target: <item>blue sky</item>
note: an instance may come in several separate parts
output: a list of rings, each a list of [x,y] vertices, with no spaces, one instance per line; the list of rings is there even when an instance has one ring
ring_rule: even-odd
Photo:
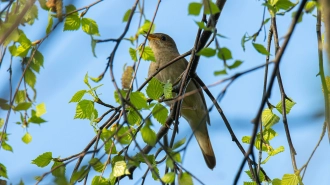
[[[87,88],[83,81],[84,76],[87,72],[91,76],[96,77],[103,71],[109,55],[115,43],[99,43],[96,47],[97,58],[93,57],[90,44],[90,37],[80,30],[75,32],[63,32],[63,24],[44,42],[40,49],[45,58],[44,67],[38,76],[36,87],[38,91],[37,103],[45,102],[48,112],[43,116],[48,122],[40,126],[32,125],[27,129],[34,139],[28,146],[21,141],[21,137],[25,134],[25,130],[14,123],[19,119],[19,114],[12,113],[7,131],[10,135],[9,142],[14,150],[14,154],[1,149],[0,154],[1,163],[5,164],[10,179],[15,185],[22,178],[28,184],[34,182],[32,178],[45,172],[50,168],[41,169],[31,164],[31,160],[44,152],[52,151],[54,156],[66,157],[81,151],[95,134],[88,120],[74,120],[75,104],[68,103],[75,92]],[[296,158],[298,167],[302,166],[307,160],[319,138],[323,123],[323,118],[314,117],[323,111],[323,103],[320,80],[316,75],[318,71],[317,44],[315,26],[316,18],[309,14],[303,16],[303,22],[298,24],[282,60],[281,65],[282,78],[287,95],[297,103],[288,116],[293,143],[298,154]],[[211,58],[201,58],[197,71],[198,75],[204,80],[205,84],[210,84],[236,73],[264,63],[265,57],[256,52],[250,43],[246,43],[245,53],[240,45],[242,36],[247,32],[250,36],[259,29],[263,11],[262,1],[241,1],[235,0],[227,2],[222,13],[217,26],[218,32],[228,37],[228,39],[220,39],[220,46],[230,48],[234,59],[239,59],[245,61],[240,67],[230,72],[228,76],[214,76],[213,71],[223,69],[223,63],[215,57]],[[243,157],[229,134],[217,112],[214,110],[210,113],[211,119],[210,135],[217,158],[217,166],[212,172],[207,168],[195,139],[191,141],[184,159],[184,167],[201,179],[206,184],[231,184],[241,161]],[[238,78],[230,87],[220,104],[239,139],[246,135],[250,135],[252,131],[251,121],[255,116],[261,101],[264,71],[261,69]],[[193,45],[197,27],[194,21],[199,21],[201,17],[187,16],[189,0],[180,1],[168,0],[161,3],[155,22],[157,32],[167,33],[176,41],[179,51],[183,53],[189,50]],[[105,1],[90,9],[85,17],[95,19],[99,26],[100,39],[117,38],[122,32],[125,25],[122,21],[122,15],[134,4],[133,0],[124,1]],[[330,183],[330,177],[325,175],[330,169],[328,156],[329,152],[329,142],[325,137],[308,167],[304,180],[305,184],[326,184]],[[283,145],[286,151],[274,157],[266,164],[265,169],[270,178],[281,178],[284,173],[293,173],[289,151],[282,122],[273,127],[280,135],[271,143],[275,147]],[[116,55],[114,66],[116,79],[119,84],[124,63],[133,65],[127,49],[132,45],[124,40],[120,46]],[[47,12],[39,10],[39,19],[33,27],[25,26],[25,32],[31,40],[37,40],[44,36],[47,19]],[[102,100],[111,104],[115,102],[113,98],[114,89],[108,72],[99,91]],[[0,96],[6,92],[8,87],[8,54],[0,69]],[[277,22],[279,35],[281,39],[286,33],[291,20],[291,14],[284,16],[278,16]],[[142,61],[137,76],[140,85],[147,76],[148,62]],[[146,1],[145,14],[151,21],[157,1]],[[190,129],[185,120],[181,119],[179,138],[191,135]],[[270,101],[274,104],[280,101],[280,96],[277,83],[275,82]],[[138,26],[138,15],[137,13],[126,36],[134,35]],[[125,179],[125,183],[134,184],[145,171],[137,169],[133,182]],[[77,8],[85,6],[94,1],[78,1],[74,4]],[[215,96],[221,91],[224,85],[220,85],[210,89]],[[19,60],[15,58],[14,63],[15,74],[20,74]],[[264,38],[264,31],[262,31],[256,42],[265,45]],[[243,174],[239,184],[248,179],[247,175]],[[4,119],[6,112],[1,110],[0,117]],[[47,178],[42,184],[48,184],[52,178]],[[75,164],[71,164],[67,167],[69,172]],[[211,106],[211,101],[206,97],[207,104]],[[106,110],[99,106],[99,113]],[[269,22],[266,26],[266,34],[268,34]],[[272,48],[272,58],[274,53]]]

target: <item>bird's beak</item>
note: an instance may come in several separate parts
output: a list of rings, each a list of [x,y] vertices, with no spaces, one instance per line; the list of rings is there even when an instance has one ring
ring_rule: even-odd
[[[153,34],[149,34],[147,38],[149,41],[152,40],[159,40],[159,38],[155,35]]]

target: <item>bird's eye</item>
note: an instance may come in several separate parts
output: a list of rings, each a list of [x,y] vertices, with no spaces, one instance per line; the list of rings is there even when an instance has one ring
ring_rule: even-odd
[[[164,36],[162,36],[161,39],[162,41],[166,41],[166,37]]]

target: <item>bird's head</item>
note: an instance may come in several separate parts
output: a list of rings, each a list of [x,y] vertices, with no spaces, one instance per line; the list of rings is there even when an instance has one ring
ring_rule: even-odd
[[[149,44],[154,53],[163,52],[171,52],[177,54],[175,53],[179,53],[178,52],[175,42],[171,37],[166,34],[160,33],[156,33],[152,34],[149,34],[147,38],[149,40]]]

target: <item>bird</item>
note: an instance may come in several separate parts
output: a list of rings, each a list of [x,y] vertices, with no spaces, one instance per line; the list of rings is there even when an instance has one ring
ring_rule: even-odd
[[[216,166],[216,160],[208,132],[207,123],[210,124],[210,120],[204,96],[202,91],[200,85],[193,80],[191,80],[188,85],[186,89],[186,93],[194,90],[199,89],[199,91],[183,98],[181,109],[181,115],[189,124],[200,147],[206,163],[209,168],[212,169]],[[161,67],[165,65],[175,58],[180,55],[175,42],[169,35],[162,33],[154,33],[148,35],[147,38],[149,42],[149,45],[154,54],[155,62],[151,62],[149,67],[148,74],[149,77]],[[187,67],[188,63],[184,57],[178,61],[165,68],[154,77],[163,83],[169,82],[173,84],[177,82]],[[175,102],[171,101],[166,103],[167,105],[171,105]]]

